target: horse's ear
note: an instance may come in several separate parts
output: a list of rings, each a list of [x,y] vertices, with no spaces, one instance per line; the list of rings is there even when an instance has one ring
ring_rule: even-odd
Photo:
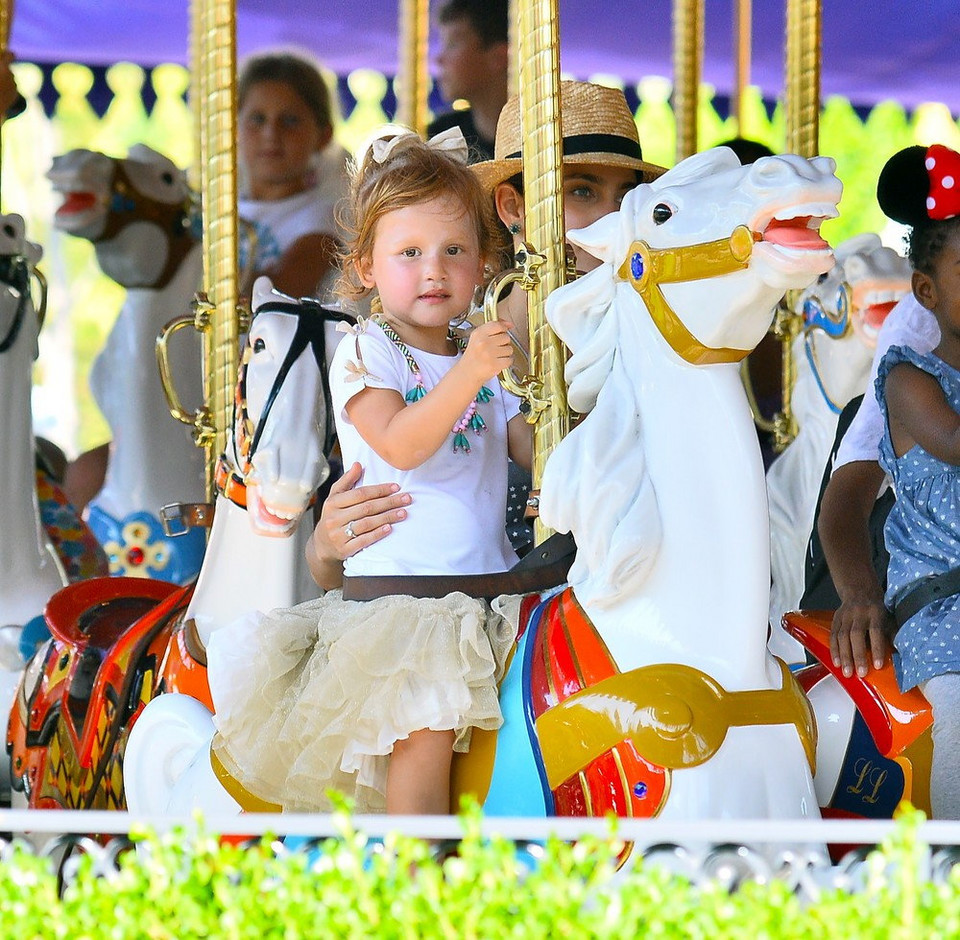
[[[617,237],[620,225],[619,218],[619,212],[612,212],[586,227],[569,231],[566,236],[573,244],[586,250],[593,256],[603,261],[612,261],[617,251]]]
[[[128,158],[140,162],[156,165],[160,165],[177,175],[182,172],[171,159],[148,145],[141,143],[137,143],[130,147],[128,153]]]
[[[686,158],[649,185],[656,190],[675,185],[682,185],[712,174],[740,168],[741,164],[735,153],[728,147],[715,147]]]

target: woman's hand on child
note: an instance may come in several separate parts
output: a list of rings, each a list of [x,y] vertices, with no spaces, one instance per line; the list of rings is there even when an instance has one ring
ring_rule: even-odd
[[[333,485],[321,509],[320,518],[307,547],[307,560],[313,577],[321,587],[328,589],[338,586],[342,581],[342,561],[390,534],[393,524],[405,520],[411,498],[394,483],[357,486],[362,474],[360,463],[353,463]]]
[[[513,365],[514,351],[506,323],[499,320],[483,323],[470,331],[468,343],[463,355],[462,362],[463,368],[471,370],[479,386]]]

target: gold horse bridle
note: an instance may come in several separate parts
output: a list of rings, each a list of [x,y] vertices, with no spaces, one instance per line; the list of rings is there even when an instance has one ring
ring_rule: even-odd
[[[629,282],[644,302],[654,323],[670,347],[686,361],[694,365],[737,362],[745,358],[751,350],[705,346],[687,329],[662,293],[661,284],[685,282],[707,279],[737,272],[748,267],[754,243],[762,240],[762,236],[739,224],[728,238],[676,248],[654,249],[642,240],[634,240],[617,271],[618,278]]]

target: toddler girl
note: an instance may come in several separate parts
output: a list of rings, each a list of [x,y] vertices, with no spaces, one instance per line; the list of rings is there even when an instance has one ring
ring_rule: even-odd
[[[917,301],[933,313],[940,327],[941,340],[931,353],[921,354],[906,346],[894,346],[883,356],[875,386],[886,424],[880,448],[881,464],[892,477],[897,500],[886,521],[884,536],[890,555],[886,601],[897,621],[895,667],[902,690],[919,686],[932,706],[934,751],[931,775],[931,805],[936,818],[960,818],[960,775],[956,758],[960,751],[960,452],[960,155],[941,145],[905,149],[889,159],[880,176],[877,196],[886,215],[911,227],[908,253],[914,268],[912,287]]]
[[[508,570],[517,560],[503,529],[508,440],[514,457],[529,463],[530,436],[515,399],[503,393],[495,376],[512,362],[512,347],[504,323],[478,325],[465,339],[450,323],[463,320],[484,281],[486,260],[495,256],[497,234],[488,197],[466,165],[467,147],[458,128],[425,143],[414,133],[393,129],[376,138],[359,164],[352,195],[354,225],[344,263],[344,292],[357,297],[375,291],[383,311],[359,323],[337,348],[329,378],[344,461],[362,463],[368,482],[397,481],[412,498],[408,522],[390,538],[359,551],[347,561],[344,588],[303,606],[240,622],[217,632],[209,652],[209,672],[220,736],[214,747],[225,766],[255,795],[299,812],[328,808],[326,790],[333,788],[353,795],[361,812],[448,813],[452,751],[467,749],[471,727],[494,729],[501,723],[496,686],[515,628],[485,597],[484,573]]]

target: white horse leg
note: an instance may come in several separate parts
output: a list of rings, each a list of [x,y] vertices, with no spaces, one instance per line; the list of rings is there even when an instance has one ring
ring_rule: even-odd
[[[206,816],[239,814],[241,808],[217,781],[210,764],[209,747],[215,730],[211,713],[192,696],[169,692],[149,702],[131,729],[124,755],[123,766],[124,787],[128,809],[132,812],[145,814],[186,813],[199,808]]]

